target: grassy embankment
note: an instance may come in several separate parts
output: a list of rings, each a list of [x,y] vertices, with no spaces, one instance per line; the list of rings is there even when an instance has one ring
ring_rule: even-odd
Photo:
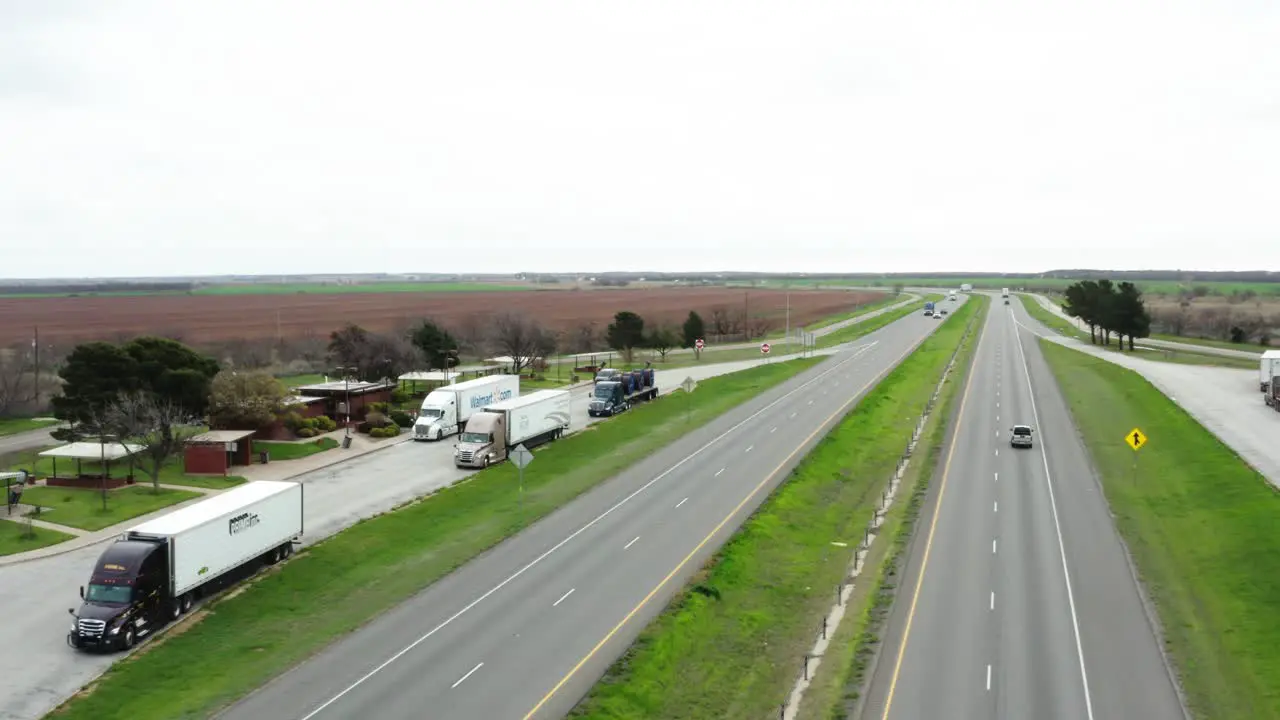
[[[237,595],[214,602],[210,612],[201,611],[184,632],[162,638],[156,647],[115,665],[91,691],[66,703],[53,717],[138,720],[201,716],[238,698],[564,504],[686,433],[689,427],[703,425],[745,401],[815,365],[818,359],[773,364],[702,381],[690,397],[667,396],[534,451],[536,460],[525,473],[524,513],[520,512],[515,468],[508,462],[473,475],[470,479],[402,508],[358,524],[304,551],[278,571],[263,576]]]
[[[1257,361],[1246,358],[1236,358],[1195,352],[1194,350],[1168,350],[1161,348],[1136,349],[1132,354],[1126,349],[1122,350],[1118,344],[1093,346],[1103,350],[1131,354],[1139,358],[1156,361],[1183,364],[1204,365],[1245,369],[1257,369]],[[1029,315],[1050,329],[1068,337],[1075,338],[1087,343],[1090,341],[1089,332],[1078,328],[1071,322],[1058,316],[1045,308],[1032,296],[1019,294],[1019,298]]]
[[[830,348],[856,339],[888,325],[897,320],[910,315],[922,313],[925,302],[933,302],[938,303],[943,301],[943,295],[931,294],[924,297],[919,301],[859,323],[839,329],[826,335],[816,338],[816,345],[818,349]],[[936,320],[920,317],[921,322],[937,322]]]
[[[15,418],[0,418],[0,436],[5,436],[55,426],[58,421],[51,419]]]
[[[96,531],[184,501],[200,497],[201,493],[163,488],[154,489],[149,485],[137,485],[108,491],[106,507],[104,511],[101,490],[38,486],[27,488],[22,495],[22,503],[43,508],[38,519],[48,522],[89,531]]]
[[[161,467],[159,482],[163,484],[214,489],[224,489],[245,483],[245,479],[237,476],[206,476],[185,474],[181,454],[168,459]],[[24,469],[41,478],[54,475],[54,463],[52,458],[41,458],[37,455],[42,449],[24,450],[9,456],[10,469]],[[96,461],[82,461],[80,465],[82,471],[87,474],[101,474],[102,464]],[[150,486],[152,481],[150,476],[139,469],[135,469],[134,475],[138,485]],[[76,466],[74,460],[64,459],[57,463],[59,471],[64,474],[74,470]],[[110,469],[113,476],[127,472],[127,462],[112,462]]]
[[[834,600],[836,588],[848,571],[852,549],[860,540],[919,417],[965,329],[965,320],[980,309],[979,302],[967,304],[861,401],[809,455],[693,580],[691,589],[672,602],[573,711],[575,718],[687,717],[760,718],[771,716],[789,693],[823,618]]]
[[[339,446],[339,442],[330,437],[323,437],[307,442],[287,442],[253,441],[253,452],[267,451],[271,462],[293,460],[310,456]]]
[[[9,555],[26,552],[53,545],[72,539],[72,535],[38,527],[32,527],[30,535],[22,524],[5,520],[0,520],[0,556]]]
[[[1165,639],[1195,717],[1219,720],[1280,718],[1280,615],[1280,535],[1275,531],[1280,513],[1280,497],[1275,488],[1173,402],[1136,373],[1094,357],[1041,340],[1042,350],[1060,386],[1065,388],[1070,409],[1099,472],[1115,520],[1162,621]],[[1136,457],[1138,471],[1134,472],[1135,454],[1121,439],[1136,426],[1150,439]]]
[[[900,499],[888,512],[881,527],[878,540],[867,554],[861,576],[850,595],[844,621],[832,637],[824,657],[801,704],[798,717],[802,720],[844,720],[851,716],[864,688],[866,666],[876,651],[882,624],[895,597],[903,553],[910,539],[931,480],[935,474],[943,443],[952,423],[952,413],[962,393],[980,334],[979,330],[989,308],[989,300],[983,299],[982,314],[975,318],[971,333],[960,346],[956,367],[945,385],[917,446],[916,460],[910,465],[899,488]]]

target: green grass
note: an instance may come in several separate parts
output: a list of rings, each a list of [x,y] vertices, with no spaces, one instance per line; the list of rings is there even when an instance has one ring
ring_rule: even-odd
[[[496,283],[463,282],[373,282],[357,285],[346,285],[315,283],[251,284],[233,284],[210,286],[193,290],[192,295],[256,295],[279,294],[349,294],[372,293],[449,293],[472,292],[501,292],[547,290],[562,290],[573,286]]]
[[[107,511],[102,510],[102,492],[92,489],[36,486],[27,488],[22,495],[22,503],[39,506],[43,509],[38,518],[44,521],[90,531],[96,531],[190,499],[201,497],[201,493],[161,488],[157,491],[149,486],[134,486],[107,491]]]
[[[1173,350],[1155,347],[1136,349],[1133,353],[1122,349],[1118,344],[1108,345],[1097,344],[1093,346],[1111,352],[1125,352],[1143,359],[1180,364],[1202,365],[1246,369],[1257,369],[1257,360],[1199,353],[1192,350]],[[1078,329],[1072,322],[1058,316],[1042,306],[1035,298],[1029,295],[1017,294],[1029,315],[1050,329],[1068,337],[1072,337],[1087,343],[1090,342],[1089,332]]]
[[[1195,716],[1220,720],[1280,718],[1280,591],[1280,533],[1276,532],[1280,508],[1280,494],[1226,446],[1138,374],[1097,358],[1042,340],[1042,350],[1060,386],[1064,388],[1073,417],[1097,467],[1116,522],[1161,619],[1166,643]],[[1149,440],[1137,456],[1138,470],[1134,475],[1135,454],[1122,440],[1131,428],[1140,427]]]
[[[1225,349],[1260,353],[1275,348],[1257,343],[1234,343],[1227,341],[1205,338],[1184,336],[1156,333],[1151,336],[1155,339]]]
[[[820,349],[832,347],[855,340],[910,315],[922,313],[924,304],[931,301],[937,303],[942,301],[943,296],[932,294],[924,297],[920,301],[835,331],[827,335],[816,338],[816,347]],[[930,322],[937,321],[921,318]]]
[[[148,652],[115,665],[89,692],[68,702],[52,717],[141,720],[207,716],[374,618],[491,547],[627,467],[762,392],[815,365],[820,358],[764,366],[703,381],[691,396],[669,395],[535,450],[536,461],[525,472],[524,514],[519,511],[516,468],[507,462],[472,475],[470,479],[402,508],[358,524],[304,551],[278,572],[262,576],[237,595],[213,602],[212,612],[180,634],[172,635]]]
[[[657,717],[767,718],[787,696],[842,579],[846,576],[853,552],[874,511],[914,427],[965,329],[964,321],[980,307],[979,303],[969,303],[956,313],[956,322],[942,326],[874,389],[826,436],[693,580],[690,587],[656,618],[570,715],[590,719]]]
[[[53,426],[57,424],[57,420],[49,419],[17,418],[0,418],[0,436],[5,436]]]
[[[31,528],[32,533],[28,536],[27,529],[20,523],[7,520],[0,520],[0,556],[11,555],[30,551],[60,543],[72,539],[73,535],[38,527]]]
[[[245,478],[237,476],[216,476],[186,475],[183,471],[183,458],[179,455],[169,459],[160,469],[160,483],[164,484],[206,488],[211,489],[223,489],[246,483]],[[33,473],[36,477],[43,478],[53,476],[54,459],[38,457],[38,453],[47,448],[37,448],[21,451],[8,456],[9,462],[8,469],[23,469]],[[87,474],[97,474],[101,472],[102,463],[94,461],[82,461],[81,470]],[[59,473],[65,475],[75,471],[75,460],[64,459],[57,463]],[[140,485],[152,485],[151,477],[135,467],[134,474],[136,482]],[[113,476],[127,473],[127,463],[113,462],[110,469]]]
[[[293,460],[310,456],[339,447],[339,442],[329,437],[323,437],[307,442],[289,442],[253,441],[253,452],[268,451],[271,462]]]
[[[824,657],[801,703],[799,720],[844,720],[850,716],[862,692],[867,664],[875,654],[880,632],[898,588],[900,563],[911,536],[931,480],[934,476],[957,398],[963,391],[989,301],[983,298],[983,313],[974,319],[970,334],[961,345],[956,366],[944,386],[938,402],[922,433],[915,458],[904,475],[899,491],[902,498],[891,507],[882,524],[879,535],[865,559],[863,569],[848,598],[845,619],[832,636]]]

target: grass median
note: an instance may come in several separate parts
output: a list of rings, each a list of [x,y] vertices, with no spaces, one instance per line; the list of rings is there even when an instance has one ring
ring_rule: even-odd
[[[27,432],[44,428],[51,428],[57,424],[56,420],[45,418],[38,419],[30,418],[0,418],[0,436],[4,436]]]
[[[26,528],[21,521],[12,521],[5,519],[0,521],[0,556],[22,553],[57,544],[72,539],[72,535],[48,529],[37,527]]]
[[[97,489],[40,486],[26,488],[21,497],[22,503],[42,508],[38,519],[48,522],[89,531],[97,531],[185,501],[201,497],[201,493],[163,488],[155,489],[150,486],[135,485],[107,491],[104,510],[103,493]]]
[[[852,548],[857,545],[919,417],[978,303],[966,303],[949,323],[940,328],[847,414],[693,580],[691,587],[654,620],[571,714],[575,718],[693,717],[762,718],[774,713],[789,693],[851,561]]]
[[[890,324],[909,315],[918,314],[922,311],[925,302],[939,302],[943,299],[941,295],[928,295],[917,303],[913,303],[840,329],[826,335],[816,338],[816,347],[820,349],[832,347],[855,340]],[[935,320],[926,319],[930,322],[936,322]]]
[[[931,479],[935,473],[945,437],[952,423],[952,410],[964,386],[986,312],[983,307],[982,314],[974,318],[971,332],[961,345],[955,369],[944,386],[935,410],[924,428],[914,461],[904,475],[899,491],[903,500],[896,502],[886,515],[880,534],[864,561],[864,568],[849,597],[845,620],[833,635],[824,657],[801,704],[798,715],[801,720],[842,720],[853,716],[864,689],[866,667],[878,649],[883,623],[895,597],[903,553],[911,537]]]
[[[1280,599],[1280,535],[1275,531],[1280,513],[1280,494],[1259,474],[1140,375],[1106,361],[1041,340],[1044,356],[1066,395],[1074,420],[1098,470],[1116,523],[1161,620],[1165,640],[1194,716],[1219,720],[1280,718]],[[1122,440],[1136,426],[1150,439],[1137,455]]]
[[[358,524],[306,550],[278,571],[263,575],[239,594],[216,602],[192,618],[196,622],[183,632],[161,637],[156,646],[116,664],[92,689],[64,704],[53,716],[61,718],[128,718],[138,720],[204,716],[233,701],[421,590],[487,549],[688,432],[820,362],[811,358],[767,365],[701,381],[693,394],[674,393],[535,450],[536,461],[525,473],[524,513],[519,509],[516,468],[507,462],[473,475],[467,480],[409,505]]]
[[[331,437],[322,437],[311,441],[301,442],[254,441],[252,446],[253,452],[269,452],[269,461],[286,461],[304,458],[339,447],[339,442]]]

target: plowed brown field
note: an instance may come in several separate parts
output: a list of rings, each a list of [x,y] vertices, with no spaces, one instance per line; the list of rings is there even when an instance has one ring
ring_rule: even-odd
[[[585,321],[596,321],[602,329],[617,311],[630,310],[643,316],[648,323],[681,323],[691,309],[697,311],[709,322],[713,308],[724,307],[732,314],[746,308],[752,316],[772,317],[780,330],[787,305],[784,291],[734,289],[710,287],[564,291],[433,293],[163,296],[0,298],[0,347],[28,341],[37,327],[42,341],[62,345],[95,339],[118,340],[142,334],[159,334],[195,344],[241,338],[287,338],[313,334],[323,336],[350,322],[374,331],[389,331],[421,318],[431,318],[450,327],[505,311],[521,311],[556,329],[569,329]],[[880,298],[875,292],[825,291],[791,291],[790,311],[792,326],[850,310],[856,305]]]

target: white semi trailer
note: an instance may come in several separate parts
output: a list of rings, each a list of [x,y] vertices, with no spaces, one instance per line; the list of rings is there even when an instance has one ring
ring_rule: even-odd
[[[130,529],[102,552],[94,567],[87,587],[79,588],[83,602],[78,611],[70,608],[73,620],[67,641],[73,648],[111,650],[132,648],[138,639],[148,636],[190,610],[192,603],[214,583],[255,562],[275,563],[288,557],[303,533],[304,492],[302,484],[282,481],[251,482]]]
[[[419,415],[413,427],[413,437],[414,441],[437,440],[461,432],[471,418],[484,407],[519,396],[519,377],[515,375],[498,374],[479,378],[442,387],[430,392],[422,403]]]
[[[491,405],[475,415],[455,447],[455,465],[460,468],[483,468],[506,459],[510,451],[523,442],[527,447],[559,438],[570,426],[571,397],[568,390],[542,390],[523,397],[513,399]]]

